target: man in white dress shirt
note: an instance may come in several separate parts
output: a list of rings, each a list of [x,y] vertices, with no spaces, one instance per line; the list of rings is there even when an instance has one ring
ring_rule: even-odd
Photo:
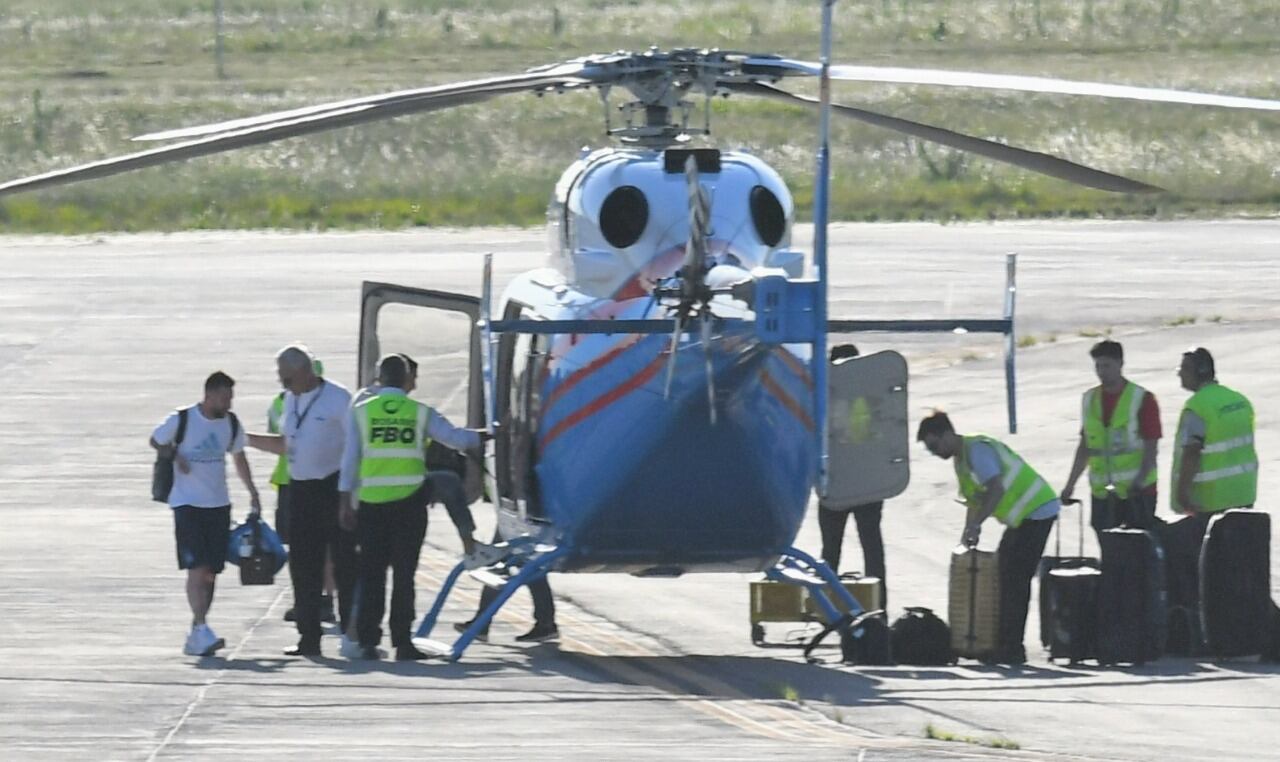
[[[249,433],[250,446],[288,456],[290,476],[291,540],[289,560],[294,590],[296,624],[300,638],[296,646],[285,650],[287,656],[320,656],[321,610],[326,553],[331,554],[337,586],[340,630],[345,631],[351,609],[356,571],[355,534],[341,530],[338,521],[338,480],[344,445],[346,416],[351,402],[350,392],[340,384],[314,374],[312,356],[304,346],[294,344],[282,349],[276,357],[280,380],[286,391],[279,435]]]

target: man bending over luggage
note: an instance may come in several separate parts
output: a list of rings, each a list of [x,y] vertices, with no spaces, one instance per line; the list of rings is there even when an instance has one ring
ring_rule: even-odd
[[[999,647],[992,661],[1002,664],[1021,664],[1027,661],[1023,641],[1032,581],[1052,526],[1061,508],[1059,498],[1040,475],[1005,444],[985,435],[959,435],[947,415],[939,411],[922,420],[916,436],[932,453],[943,459],[952,459],[962,499],[968,510],[961,543],[969,548],[977,545],[983,521],[993,516],[1007,527],[998,548],[1000,583],[1000,626]]]

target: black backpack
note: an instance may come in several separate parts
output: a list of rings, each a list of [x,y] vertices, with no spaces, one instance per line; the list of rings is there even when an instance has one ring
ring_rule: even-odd
[[[849,664],[876,666],[887,666],[895,664],[891,646],[889,628],[882,612],[862,617],[861,626],[862,632],[861,637],[854,637],[847,631],[841,631],[842,662]]]
[[[907,607],[903,615],[890,628],[891,646],[894,658],[900,664],[922,666],[938,666],[955,664],[956,657],[951,647],[949,626],[929,609],[921,607]]]

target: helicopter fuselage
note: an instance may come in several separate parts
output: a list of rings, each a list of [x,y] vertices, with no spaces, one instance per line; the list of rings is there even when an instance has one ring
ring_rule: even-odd
[[[500,508],[543,524],[543,534],[572,549],[556,570],[671,575],[694,571],[750,571],[768,568],[795,539],[815,477],[816,450],[808,346],[763,343],[752,331],[689,330],[676,339],[660,334],[507,334],[499,342],[495,391],[500,432],[495,453],[495,488]],[[697,178],[711,197],[705,282],[716,288],[767,275],[800,276],[804,257],[788,248],[793,203],[784,183],[766,164],[748,154],[701,151],[604,150],[584,156],[564,174],[549,209],[553,266],[519,275],[503,293],[503,320],[637,320],[669,317],[671,311],[655,292],[681,266],[691,229],[683,163],[693,154],[701,167]],[[745,302],[721,293],[704,305],[704,319],[753,317]]]

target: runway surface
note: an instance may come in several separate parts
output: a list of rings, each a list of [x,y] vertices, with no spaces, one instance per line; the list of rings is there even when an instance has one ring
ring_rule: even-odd
[[[1026,642],[1033,657],[1027,668],[863,668],[804,664],[796,651],[754,649],[748,637],[746,575],[705,575],[665,581],[611,576],[555,576],[562,643],[523,647],[511,639],[528,625],[528,598],[522,593],[494,624],[492,644],[474,646],[459,664],[352,664],[336,657],[337,639],[325,638],[326,659],[308,662],[279,656],[297,635],[280,617],[291,601],[284,574],[269,588],[244,587],[224,576],[209,622],[229,644],[224,658],[197,659],[180,654],[188,617],[167,508],[148,501],[149,431],[171,408],[196,401],[204,376],[219,367],[237,378],[236,410],[251,429],[259,429],[277,385],[272,356],[288,341],[308,342],[337,381],[354,384],[361,280],[479,293],[481,256],[494,251],[498,284],[545,261],[543,230],[484,230],[373,234],[202,234],[0,239],[0,517],[0,744],[9,759],[227,759],[266,754],[282,758],[754,759],[790,753],[809,759],[1274,759],[1280,740],[1280,668],[1269,664],[1172,659],[1130,670],[1051,665],[1038,648],[1034,599]],[[1001,310],[1005,252],[1018,252],[1018,315],[1025,346],[1018,353],[1020,432],[1008,441],[1059,488],[1068,473],[1079,424],[1079,394],[1095,382],[1087,347],[1107,330],[1126,345],[1128,376],[1156,393],[1169,439],[1184,398],[1173,371],[1184,348],[1202,344],[1215,352],[1221,381],[1250,395],[1258,412],[1262,508],[1280,491],[1280,294],[1280,221],[837,226],[832,233],[832,317],[996,317]],[[886,506],[884,522],[892,603],[946,609],[946,560],[962,529],[950,464],[914,449],[911,486]],[[1004,434],[1003,365],[995,336],[852,337],[865,352],[898,346],[911,361],[911,414],[943,406],[962,430]],[[410,351],[424,364],[422,396],[455,416],[461,411],[464,324],[406,312],[389,321],[384,349]],[[443,512],[435,510],[419,577],[419,610],[424,609],[459,548]],[[926,725],[983,742],[1008,738],[1020,750],[924,739]],[[479,586],[469,582],[442,618],[446,624],[468,617]],[[272,460],[256,452],[250,457],[263,495]],[[816,552],[819,532],[811,513],[797,544]],[[1160,453],[1162,513],[1172,449],[1166,443]],[[845,567],[861,564],[855,532],[849,528]],[[238,517],[248,508],[242,488],[232,485]],[[982,546],[994,547],[999,528],[987,526]],[[492,521],[478,504],[482,536]]]

